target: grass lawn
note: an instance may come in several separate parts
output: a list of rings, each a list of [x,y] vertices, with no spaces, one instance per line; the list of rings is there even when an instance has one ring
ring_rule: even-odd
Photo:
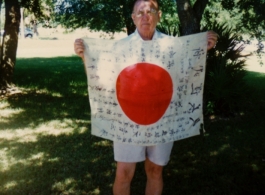
[[[0,100],[0,195],[97,195],[112,195],[112,185],[115,174],[115,164],[113,159],[112,142],[95,137],[90,135],[90,112],[87,94],[86,78],[81,60],[76,57],[58,57],[54,58],[38,58],[18,59],[15,70],[14,81],[17,86],[23,89],[22,92]],[[265,78],[265,74],[249,72],[246,78],[252,89],[250,94],[246,94],[250,100],[243,105],[241,116],[230,119],[205,120],[206,134],[176,142],[172,152],[171,160],[164,170],[164,195],[250,195],[265,195]],[[143,195],[146,181],[143,164],[139,162],[132,185],[132,195]]]

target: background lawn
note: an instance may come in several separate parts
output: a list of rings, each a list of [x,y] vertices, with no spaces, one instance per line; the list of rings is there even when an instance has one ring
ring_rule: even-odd
[[[115,174],[115,164],[113,159],[112,142],[95,137],[90,135],[90,113],[87,92],[86,78],[81,60],[77,57],[57,57],[53,58],[19,58],[15,69],[14,82],[22,91],[0,101],[0,195],[49,195],[53,194],[68,195],[96,194],[107,195],[112,194],[112,185]],[[265,195],[265,77],[264,73],[249,72],[246,78],[248,83],[251,87],[251,92],[247,94],[249,101],[242,105],[242,111],[239,116],[232,118],[205,118],[205,134],[176,142],[173,149],[171,160],[165,168],[164,175],[164,195],[173,195],[177,194],[186,195]],[[139,162],[132,185],[132,195],[143,195],[146,181],[143,164]]]

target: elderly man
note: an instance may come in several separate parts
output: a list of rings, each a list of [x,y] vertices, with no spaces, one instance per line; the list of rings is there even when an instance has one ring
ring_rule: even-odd
[[[158,195],[162,194],[163,184],[162,172],[164,166],[168,163],[173,143],[173,142],[151,146],[128,145],[123,143],[118,143],[114,142],[114,157],[117,162],[116,176],[113,188],[114,195],[130,195],[130,186],[132,178],[133,178],[137,162],[145,161],[145,168],[147,179],[145,194],[148,195]],[[134,39],[151,40],[168,38],[168,36],[156,31],[156,26],[160,19],[162,13],[159,9],[158,1],[154,0],[136,0],[134,4],[133,11],[131,16],[136,27],[136,31],[124,40],[129,40]],[[77,39],[74,44],[75,53],[84,60],[84,52],[85,48],[82,39]],[[207,50],[211,49],[216,43],[218,35],[212,31],[208,31],[208,41]]]

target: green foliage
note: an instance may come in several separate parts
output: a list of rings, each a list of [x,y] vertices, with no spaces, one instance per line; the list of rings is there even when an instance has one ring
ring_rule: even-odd
[[[265,15],[265,11],[264,13],[265,7],[265,0],[258,0],[260,1],[254,0],[247,0],[245,1],[239,1],[238,4],[239,9],[244,11],[242,15],[242,24],[244,24],[244,28],[245,32],[247,31],[253,37],[260,37],[264,39],[265,38],[265,34],[263,33],[262,35],[262,31],[264,31],[265,27],[265,19],[264,21]]]
[[[264,13],[265,5],[265,0],[231,0],[221,1],[213,0],[208,3],[204,13],[201,25],[203,29],[210,23],[217,23],[220,25],[224,25],[236,31],[241,34],[247,34],[253,37],[260,39],[265,38],[265,34],[261,32],[264,31],[265,22],[264,17],[265,19],[265,11]]]
[[[68,28],[74,29],[81,28],[87,28],[98,31],[101,30],[107,32],[119,32],[124,30],[124,28],[132,27],[134,26],[131,17],[133,6],[133,0],[120,0],[116,1],[98,0],[87,1],[79,0],[65,0],[58,3],[58,10],[56,19],[59,23]],[[166,0],[160,2],[163,15],[162,14],[161,23],[168,25],[175,24],[179,21],[177,16],[175,2],[171,0]]]
[[[176,37],[174,36],[178,36],[180,35],[179,26],[168,26],[161,24],[157,26],[157,30],[165,34],[170,35]]]
[[[74,1],[70,0],[66,0],[58,3],[58,10],[56,20],[61,24],[68,28],[74,29],[88,27],[97,31],[102,30],[106,32],[118,32],[122,30],[125,26],[124,20],[130,16],[128,14],[124,15],[124,10],[128,5],[129,1],[116,1],[94,0],[90,1],[76,0]]]
[[[54,7],[54,3],[53,0],[22,0],[18,2],[20,2],[20,6],[26,9],[25,12],[26,15],[29,15],[33,14],[35,18],[36,19],[40,20],[49,18],[51,15],[51,9],[52,11]],[[49,10],[49,11],[47,14],[47,10]]]
[[[245,63],[245,59],[246,55],[241,54],[244,48],[244,43],[240,42],[240,36],[235,33],[234,34],[232,29],[225,26],[214,25],[211,28],[220,35],[219,41],[215,48],[208,52],[207,65],[205,87],[204,95],[206,108],[205,111],[206,114],[233,115],[242,109],[242,106],[246,100],[247,88],[244,78],[246,74],[246,70],[244,69]]]
[[[157,30],[165,34],[173,36],[179,36],[180,34],[180,22],[177,13],[176,5],[174,1],[162,1],[160,6],[162,11],[162,16],[160,22],[157,26]]]
[[[178,25],[180,23],[179,18],[177,13],[176,2],[171,0],[167,0],[165,1],[161,1],[160,4],[160,8],[162,12],[162,16],[160,22],[161,25],[170,26]]]
[[[128,35],[135,29],[131,19],[131,16],[133,0],[117,0],[113,1],[101,0],[92,0],[88,1],[80,0],[52,0],[56,11],[56,21],[68,29],[87,28],[98,31],[100,30],[113,33],[123,31],[127,29]],[[260,40],[265,37],[264,29],[265,23],[265,12],[263,11],[265,8],[265,1],[263,0],[258,1],[254,0],[230,0],[224,1],[212,0],[207,2],[207,6],[204,11],[203,17],[201,23],[201,29],[203,29],[210,23],[217,23],[221,25],[225,25],[229,28],[232,28],[242,34],[250,35],[250,37],[254,37]],[[163,14],[158,28],[165,28],[164,26],[172,28],[180,23],[177,11],[176,2],[175,0],[165,0],[160,2]],[[192,5],[203,3],[197,0],[191,0]]]
[[[265,23],[264,24],[265,12],[260,11],[265,9],[265,1],[245,0],[230,0],[226,1],[209,1],[204,13],[201,28],[204,30],[211,29],[217,32],[221,36],[215,49],[208,52],[207,68],[205,90],[205,114],[212,114],[231,115],[242,110],[246,101],[248,88],[246,86],[244,78],[246,71],[244,70],[245,60],[241,52],[244,50],[244,43],[249,43],[253,37],[261,41],[265,35],[263,34]],[[257,47],[257,53],[261,55],[263,52],[263,46],[260,42]]]
[[[239,10],[237,7],[233,6],[229,6],[227,5],[233,2],[229,1],[224,5],[223,6],[223,2],[217,1],[210,1],[205,10],[201,24],[202,28],[208,27],[209,23],[210,24],[218,23],[219,25],[223,25],[227,27],[228,28],[235,30],[236,29],[240,31],[242,28],[242,10]]]

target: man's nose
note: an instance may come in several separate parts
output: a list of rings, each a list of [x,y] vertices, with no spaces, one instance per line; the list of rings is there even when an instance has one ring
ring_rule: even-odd
[[[150,18],[150,17],[149,13],[144,13],[142,17],[144,20],[149,20]]]

